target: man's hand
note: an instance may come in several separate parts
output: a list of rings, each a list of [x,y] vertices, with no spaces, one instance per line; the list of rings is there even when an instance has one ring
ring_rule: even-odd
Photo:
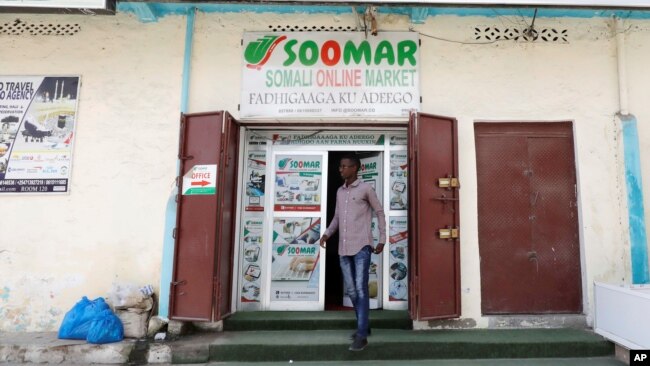
[[[375,249],[374,247],[373,253],[375,254],[379,254],[383,251],[384,245],[384,243],[379,243]]]
[[[320,242],[320,246],[325,249],[326,247],[326,241],[330,238],[325,234],[321,237]]]

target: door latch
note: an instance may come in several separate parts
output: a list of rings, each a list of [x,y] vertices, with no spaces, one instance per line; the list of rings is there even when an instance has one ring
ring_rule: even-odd
[[[459,228],[455,227],[457,228],[447,228],[439,229],[438,232],[440,239],[444,239],[449,240],[458,239],[459,237]]]
[[[450,177],[446,177],[444,178],[438,178],[438,187],[443,188],[451,189],[452,188],[459,188],[460,186],[459,180],[458,178]]]

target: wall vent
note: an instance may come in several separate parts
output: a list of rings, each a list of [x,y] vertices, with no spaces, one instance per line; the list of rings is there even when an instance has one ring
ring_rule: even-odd
[[[523,28],[506,28],[491,26],[474,27],[474,34],[475,40],[486,41],[508,40],[532,42],[564,43],[568,43],[568,29],[543,28],[539,30],[534,29],[530,30]]]
[[[0,35],[21,35],[44,36],[72,36],[80,31],[80,24],[62,23],[28,23],[17,19],[15,22],[0,24]]]
[[[337,31],[342,32],[355,31],[357,27],[347,26],[320,26],[312,25],[314,26],[280,25],[268,25],[269,29],[274,32],[328,32]]]

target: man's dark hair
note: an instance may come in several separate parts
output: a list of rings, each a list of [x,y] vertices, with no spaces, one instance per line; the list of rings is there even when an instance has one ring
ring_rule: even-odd
[[[360,160],[358,157],[355,153],[347,153],[342,156],[341,161],[345,159],[349,160],[350,161],[356,166],[357,170],[357,172],[359,171],[361,164]]]

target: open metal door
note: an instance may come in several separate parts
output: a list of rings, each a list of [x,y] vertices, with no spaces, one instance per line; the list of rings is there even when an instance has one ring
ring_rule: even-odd
[[[219,208],[217,222],[218,233],[217,240],[217,257],[215,299],[215,320],[219,320],[231,314],[231,301],[233,277],[233,258],[236,218],[237,196],[238,157],[239,147],[239,124],[229,113],[225,111],[220,160],[218,172],[218,192]]]
[[[418,113],[414,113],[410,116],[408,149],[409,161],[409,308],[412,319],[419,320],[452,318],[460,316],[460,263],[458,171],[457,124],[456,119]]]
[[[172,281],[170,285],[170,318],[180,320],[191,320],[210,321],[217,320],[230,313],[230,284],[232,269],[232,255],[234,220],[234,200],[236,187],[238,130],[236,123],[227,113],[221,112],[182,115],[179,154],[181,176],[176,180],[179,188],[176,227],[174,231],[175,243],[174,267]]]

